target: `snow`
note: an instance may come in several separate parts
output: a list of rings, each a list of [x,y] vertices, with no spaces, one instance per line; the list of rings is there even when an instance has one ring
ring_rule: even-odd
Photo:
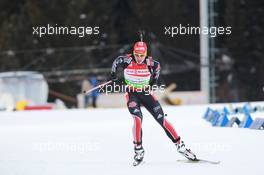
[[[143,109],[144,116],[143,123],[143,145],[145,149],[145,163],[137,167],[132,166],[133,158],[132,129],[133,121],[126,108],[114,109],[103,109],[48,111],[0,112],[0,174],[7,175],[21,174],[30,175],[55,175],[59,174],[70,175],[80,175],[95,174],[106,175],[163,174],[204,174],[212,174],[216,175],[231,174],[250,174],[257,175],[263,174],[262,168],[264,153],[264,136],[263,131],[238,128],[223,128],[213,127],[202,118],[207,106],[194,106],[168,107],[164,107],[164,111],[168,114],[167,118],[173,125],[188,147],[200,157],[204,159],[215,160],[220,160],[221,164],[215,165],[204,163],[186,163],[176,161],[185,159],[177,152],[175,147],[167,137],[163,130],[147,111]]]

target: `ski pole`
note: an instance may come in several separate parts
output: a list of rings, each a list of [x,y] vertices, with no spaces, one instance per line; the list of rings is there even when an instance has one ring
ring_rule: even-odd
[[[112,82],[112,80],[110,80],[108,81],[93,88],[87,91],[84,90],[83,93],[86,94],[87,94],[95,90],[105,86],[106,85]]]

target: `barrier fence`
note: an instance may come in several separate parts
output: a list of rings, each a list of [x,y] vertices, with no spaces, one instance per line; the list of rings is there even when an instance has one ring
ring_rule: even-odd
[[[264,128],[264,105],[253,105],[250,103],[245,103],[244,105],[240,107],[240,106],[233,108],[229,106],[224,106],[223,108],[219,109],[213,109],[210,107],[208,107],[203,117],[204,119],[212,124],[212,126],[221,127],[232,127],[247,128],[252,129],[263,130]]]

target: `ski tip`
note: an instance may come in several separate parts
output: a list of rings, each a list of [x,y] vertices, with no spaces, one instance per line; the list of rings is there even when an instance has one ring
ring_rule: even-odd
[[[139,165],[144,163],[144,161],[134,161],[133,164],[134,168],[135,167]]]
[[[215,161],[202,159],[197,159],[197,161],[208,163],[214,164],[218,164],[222,161]]]
[[[214,164],[218,164],[222,161],[216,161],[201,159],[189,160],[183,159],[185,160],[177,160],[178,162],[191,163],[205,163]]]

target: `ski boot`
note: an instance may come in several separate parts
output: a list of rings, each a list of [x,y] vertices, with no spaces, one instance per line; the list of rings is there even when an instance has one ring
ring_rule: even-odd
[[[135,145],[134,149],[135,153],[134,159],[133,166],[137,166],[138,165],[143,161],[144,155],[144,150],[142,146],[143,145]]]
[[[177,151],[185,157],[190,160],[195,161],[197,160],[196,155],[192,152],[191,151],[191,150],[186,148],[184,142],[179,138],[177,142],[175,144],[177,148]]]

